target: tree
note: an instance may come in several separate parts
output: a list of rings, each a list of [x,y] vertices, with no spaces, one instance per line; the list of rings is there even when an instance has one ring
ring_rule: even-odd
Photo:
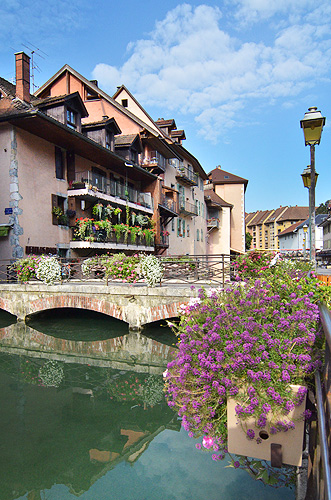
[[[245,237],[245,247],[246,251],[250,250],[251,246],[252,239],[253,239],[252,235],[248,232],[246,232]]]
[[[329,206],[330,200],[328,200],[324,203],[321,203],[317,209],[316,210],[316,215],[321,214],[328,214],[329,212],[328,208]]]

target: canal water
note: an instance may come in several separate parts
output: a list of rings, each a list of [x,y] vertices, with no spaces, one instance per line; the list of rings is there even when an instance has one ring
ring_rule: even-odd
[[[126,324],[94,313],[82,311],[64,310],[44,314],[26,324],[21,322],[10,324],[13,319],[0,310],[0,430],[0,500],[72,500],[77,498],[90,500],[295,500],[295,490],[283,487],[278,489],[253,480],[246,471],[226,467],[229,461],[213,462],[211,453],[195,449],[196,440],[189,437],[176,413],[168,407],[164,399],[162,373],[175,352],[175,338],[167,327],[153,324],[140,334],[128,334]]]

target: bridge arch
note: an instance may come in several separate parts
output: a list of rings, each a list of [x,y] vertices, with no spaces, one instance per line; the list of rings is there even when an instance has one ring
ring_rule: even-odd
[[[29,314],[33,314],[39,312],[51,309],[65,308],[84,309],[102,313],[123,321],[122,308],[119,306],[103,299],[90,297],[91,296],[83,295],[62,294],[60,295],[50,295],[46,297],[42,297],[31,301],[29,305]]]

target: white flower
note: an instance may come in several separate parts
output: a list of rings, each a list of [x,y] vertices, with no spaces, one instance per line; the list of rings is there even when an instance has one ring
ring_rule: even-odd
[[[49,257],[43,255],[40,260],[36,272],[36,277],[44,283],[47,284],[52,284],[57,281],[61,281],[61,266],[56,257]]]
[[[39,377],[43,383],[47,387],[58,387],[61,383],[64,377],[64,372],[62,366],[56,361],[49,360],[40,368],[38,373]]]
[[[161,262],[158,258],[152,255],[144,256],[140,263],[140,271],[149,287],[154,287],[158,283],[160,283],[163,275],[163,271]]]

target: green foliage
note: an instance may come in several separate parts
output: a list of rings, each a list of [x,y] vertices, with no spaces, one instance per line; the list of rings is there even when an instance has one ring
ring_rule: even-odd
[[[307,261],[294,260],[280,257],[277,259],[275,253],[257,252],[254,251],[238,258],[233,265],[238,280],[250,281],[258,278],[262,278],[269,283],[275,293],[279,293],[282,298],[285,302],[288,293],[297,293],[301,296],[311,294],[313,303],[323,302],[329,307],[331,307],[331,288],[321,282],[311,270],[312,268],[311,263]],[[273,265],[273,260],[276,261]]]
[[[115,279],[120,280],[124,282],[131,283],[136,283],[139,278],[139,269],[138,265],[140,260],[139,256],[136,254],[132,256],[128,256],[123,253],[118,253],[120,254],[115,254],[104,261],[105,275],[107,279]]]
[[[316,210],[316,215],[321,214],[328,214],[329,212],[328,208],[330,200],[328,200],[324,203],[321,203],[317,209]]]
[[[12,268],[16,273],[17,277],[19,281],[24,283],[28,282],[31,278],[36,278],[36,270],[41,259],[42,258],[34,255],[30,255],[26,257],[21,259],[20,259],[13,264]]]
[[[253,239],[252,235],[248,232],[246,232],[245,235],[245,249],[246,251],[250,250],[251,246],[252,239]]]

